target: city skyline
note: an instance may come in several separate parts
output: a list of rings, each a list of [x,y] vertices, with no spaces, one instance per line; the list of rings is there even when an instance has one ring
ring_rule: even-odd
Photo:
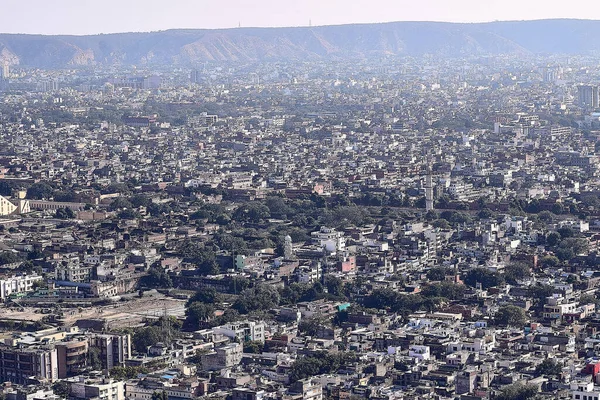
[[[515,20],[528,20],[562,18],[583,19],[600,19],[600,5],[592,5],[582,0],[573,0],[566,11],[562,2],[536,0],[525,3],[514,0],[481,2],[473,0],[461,0],[450,2],[439,0],[425,0],[415,4],[404,1],[392,2],[388,0],[332,0],[325,2],[311,0],[295,3],[287,1],[259,0],[252,2],[240,0],[227,0],[216,5],[208,2],[188,0],[173,0],[166,8],[163,0],[130,0],[125,3],[111,0],[93,4],[71,0],[58,0],[51,3],[37,0],[7,0],[0,18],[0,33],[53,34],[79,35],[158,31],[172,29],[214,29],[242,27],[267,27],[336,25],[359,23],[380,23],[398,21],[431,21],[469,23]],[[25,18],[23,10],[28,10]]]

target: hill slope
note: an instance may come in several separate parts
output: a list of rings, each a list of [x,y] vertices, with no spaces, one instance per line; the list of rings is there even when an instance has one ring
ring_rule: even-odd
[[[217,30],[172,30],[159,32],[80,36],[57,36],[0,34],[0,60],[15,65],[50,68],[80,65],[94,65],[164,63],[185,64],[216,60],[221,61],[311,60],[322,59],[352,59],[386,55],[417,55],[430,54],[446,57],[504,54],[588,54],[597,52],[600,48],[600,21],[580,20],[541,20],[535,21],[501,22],[474,24],[461,24],[426,22],[398,22],[392,23],[290,28],[244,28]]]

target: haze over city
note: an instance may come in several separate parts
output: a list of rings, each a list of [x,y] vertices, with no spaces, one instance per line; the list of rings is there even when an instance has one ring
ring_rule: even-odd
[[[600,6],[587,1],[361,0],[249,1],[135,0],[0,0],[0,400],[600,400]]]
[[[0,33],[58,34],[73,34],[77,35],[102,33],[139,32],[187,28],[191,29],[249,27],[272,27],[322,25],[403,21],[488,22],[498,20],[524,20],[556,18],[600,19],[600,3],[583,0],[575,0],[571,2],[534,0],[527,1],[509,0],[451,0],[396,1],[390,0],[304,0],[300,1],[282,0],[226,0],[217,2],[200,0],[125,0],[84,1],[74,0],[3,0],[0,16]]]

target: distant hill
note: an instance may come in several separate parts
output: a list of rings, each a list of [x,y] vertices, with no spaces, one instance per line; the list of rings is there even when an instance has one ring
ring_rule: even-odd
[[[407,55],[414,56],[430,54],[442,57],[455,57],[475,55],[522,54],[592,54],[600,50],[600,21],[559,19],[549,20],[463,24],[428,22],[404,22],[313,27],[279,28],[244,28],[213,30],[174,30],[146,33],[130,33],[82,36],[54,36],[11,34],[0,34],[0,60],[13,64],[33,67],[52,68],[82,65],[95,65],[169,63],[188,64],[207,61],[257,61],[282,60],[356,59],[386,55]]]

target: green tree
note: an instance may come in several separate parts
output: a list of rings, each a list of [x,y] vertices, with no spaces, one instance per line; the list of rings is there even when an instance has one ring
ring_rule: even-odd
[[[10,183],[3,181],[1,181],[0,184],[0,196],[11,196],[12,194],[13,189],[13,185]]]
[[[171,278],[166,271],[162,268],[158,266],[153,266],[148,270],[148,274],[141,279],[140,282],[142,285],[148,288],[156,288],[161,289],[172,288],[173,284]]]
[[[569,238],[573,237],[575,233],[573,229],[569,226],[565,226],[558,229],[557,228],[557,233],[560,234],[560,235],[562,239]]]
[[[17,254],[11,251],[5,251],[1,253],[0,254],[0,265],[3,265],[15,263],[22,261],[22,258]]]
[[[426,221],[433,221],[438,219],[438,215],[434,210],[430,210],[426,212],[425,217]]]
[[[222,302],[222,295],[213,288],[209,287],[197,291],[188,301],[188,304],[191,304],[195,302],[199,302],[209,304],[217,304]]]
[[[137,211],[133,209],[123,209],[118,212],[117,215],[118,218],[124,220],[134,220],[140,217],[140,213]]]
[[[428,270],[426,276],[427,274],[427,279],[431,281],[441,281],[445,280],[446,274],[448,270],[448,268],[439,266],[437,266]]]
[[[451,228],[451,226],[447,220],[443,219],[439,219],[432,222],[432,226],[436,228],[439,228],[443,230],[447,230]]]
[[[67,207],[63,208],[58,208],[55,213],[55,217],[58,219],[71,219],[75,217],[75,215],[71,208]]]
[[[552,213],[546,210],[541,212],[538,215],[539,220],[544,222],[547,223],[551,223],[554,221],[555,215]]]
[[[399,294],[392,289],[386,288],[373,290],[368,296],[366,296],[363,301],[363,305],[368,308],[380,309],[384,309],[395,306],[393,305],[397,303],[397,301]]]
[[[342,367],[357,360],[357,358],[355,354],[351,352],[342,352],[331,354],[324,351],[313,356],[298,358],[292,367],[289,376],[292,383],[302,379],[318,375],[332,373],[337,371]]]
[[[280,295],[276,288],[265,284],[262,284],[252,288],[244,290],[236,300],[232,307],[242,314],[247,314],[253,311],[261,311],[268,310],[278,305],[280,300]]]
[[[546,242],[549,246],[553,247],[557,245],[559,242],[561,238],[560,234],[556,232],[551,232],[546,235]]]
[[[514,284],[519,280],[523,280],[531,275],[531,270],[527,265],[523,263],[518,262],[507,265],[504,272],[504,276],[507,282]]]
[[[519,383],[515,383],[510,385],[504,386],[500,394],[496,395],[496,400],[529,400],[533,399],[537,396],[538,390],[537,386],[533,385],[527,385]]]
[[[150,198],[145,195],[141,194],[135,194],[129,198],[129,201],[133,207],[137,208],[140,207],[148,207],[151,203],[152,202]]]
[[[41,182],[32,184],[27,190],[27,198],[30,199],[38,199],[36,200],[49,199],[54,192],[54,188],[49,184],[45,182]]]
[[[266,198],[265,203],[268,208],[271,215],[276,218],[284,218],[293,211],[290,207],[288,207],[284,199],[280,197],[276,196],[270,196]]]
[[[255,341],[248,341],[244,343],[243,348],[244,353],[256,354],[260,354],[263,352],[264,348],[264,344],[263,342]]]
[[[305,318],[300,321],[298,325],[298,332],[304,335],[312,336],[316,336],[320,328],[326,324],[326,321],[322,318],[316,317],[311,318]]]
[[[327,275],[324,280],[324,283],[328,293],[335,296],[344,296],[344,285],[343,281],[339,278],[335,276],[331,275]]]
[[[154,391],[152,395],[151,400],[168,400],[168,396],[165,390],[161,390],[163,391]]]
[[[74,202],[77,200],[77,196],[75,192],[71,190],[67,190],[69,191],[56,191],[54,192],[52,198],[53,196],[54,201],[61,202]]]
[[[65,399],[69,398],[70,394],[70,384],[64,380],[60,380],[55,382],[52,384],[52,389],[54,393],[55,394],[60,397],[64,399]]]
[[[129,209],[133,207],[132,203],[124,197],[116,197],[110,204],[108,208],[109,208],[110,211],[115,211],[125,209]]]
[[[196,330],[201,328],[202,324],[208,321],[213,318],[216,310],[214,305],[196,301],[191,303],[186,309],[186,318],[185,325],[190,329]]]
[[[466,288],[464,285],[451,282],[439,282],[427,285],[423,288],[422,295],[427,298],[440,297],[451,300],[457,300],[462,299]]]
[[[526,316],[525,312],[523,308],[512,305],[507,305],[499,308],[495,315],[495,323],[499,325],[505,326],[509,326],[520,327],[524,325],[526,321]]]
[[[230,293],[237,294],[249,288],[250,284],[250,283],[249,279],[243,276],[234,276],[230,279],[228,291]]]
[[[480,283],[483,289],[497,286],[503,283],[502,277],[497,273],[484,268],[475,268],[468,271],[464,278],[464,283],[472,287],[476,287],[477,283]]]
[[[96,347],[89,347],[87,355],[87,365],[93,370],[97,371],[102,369],[102,363],[100,355],[100,351],[101,350]]]
[[[587,253],[589,249],[589,244],[588,240],[584,238],[579,238],[569,237],[562,240],[561,241],[558,246],[561,249],[571,249],[575,255]]]
[[[539,285],[534,285],[529,288],[529,297],[533,298],[536,303],[540,306],[544,304],[546,300],[546,298],[552,296],[555,290],[553,286],[544,284],[537,284]]]
[[[564,247],[560,247],[556,249],[555,248],[554,252],[558,259],[564,262],[569,260],[573,258],[576,254],[573,250],[572,248]]]
[[[543,257],[540,261],[541,266],[544,267],[554,267],[560,264],[560,260],[555,256],[549,255]]]
[[[132,343],[134,347],[137,352],[145,354],[148,348],[149,347],[164,340],[163,334],[160,328],[152,326],[137,329],[134,334],[132,339]]]
[[[598,308],[600,304],[600,300],[596,298],[597,297],[592,294],[585,294],[580,296],[579,300],[579,304],[583,305],[588,304],[595,304],[597,308]]]
[[[269,208],[265,205],[259,202],[251,202],[244,204],[237,208],[233,215],[233,219],[237,221],[246,222],[257,223],[269,218],[270,218],[270,212]]]
[[[539,376],[543,375],[550,376],[559,376],[562,371],[562,367],[559,363],[552,359],[546,359],[536,366],[535,371],[535,376]]]

